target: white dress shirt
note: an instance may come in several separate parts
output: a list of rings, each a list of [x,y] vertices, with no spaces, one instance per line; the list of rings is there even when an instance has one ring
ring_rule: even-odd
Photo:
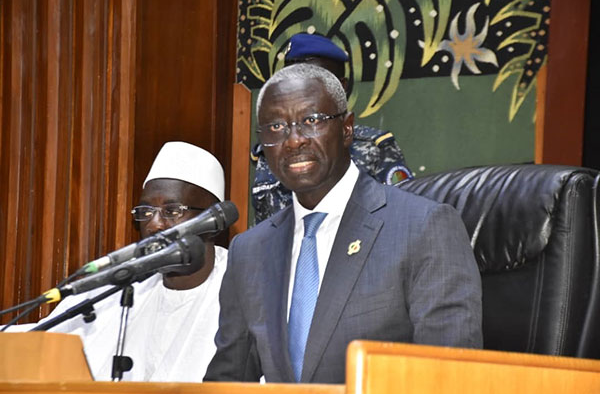
[[[321,201],[317,205],[313,210],[308,210],[300,204],[295,193],[292,193],[295,222],[288,296],[288,320],[295,278],[295,272],[300,250],[302,240],[304,236],[304,217],[314,212],[319,212],[328,213],[316,233],[317,245],[317,253],[319,269],[319,291],[322,282],[329,257],[341,220],[344,211],[349,200],[359,175],[359,171],[355,164],[351,161],[346,173]]]

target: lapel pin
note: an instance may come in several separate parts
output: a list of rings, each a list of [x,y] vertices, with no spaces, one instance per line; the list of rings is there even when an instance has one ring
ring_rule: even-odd
[[[347,253],[349,256],[353,254],[357,253],[360,251],[360,247],[361,241],[359,240],[357,240],[349,244]]]

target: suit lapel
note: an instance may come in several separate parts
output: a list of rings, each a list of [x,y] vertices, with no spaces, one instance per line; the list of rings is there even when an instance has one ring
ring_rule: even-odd
[[[290,207],[280,214],[271,219],[272,231],[267,252],[264,257],[265,265],[265,271],[264,301],[268,341],[274,365],[278,367],[282,381],[295,381],[288,351],[287,305],[290,271],[290,263],[294,229],[294,220],[293,209]]]
[[[380,219],[372,217],[371,213],[385,205],[385,192],[367,175],[361,173],[342,217],[327,265],[314,313],[306,349],[301,382],[310,382],[339,320],[348,299],[363,267],[383,223]],[[358,240],[360,241],[360,249],[357,253],[348,254],[349,245]]]

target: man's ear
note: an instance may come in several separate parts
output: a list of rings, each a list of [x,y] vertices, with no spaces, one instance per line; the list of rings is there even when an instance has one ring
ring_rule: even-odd
[[[352,145],[353,137],[354,113],[350,111],[345,115],[343,122],[343,126],[344,144],[346,147],[350,147],[351,143]]]

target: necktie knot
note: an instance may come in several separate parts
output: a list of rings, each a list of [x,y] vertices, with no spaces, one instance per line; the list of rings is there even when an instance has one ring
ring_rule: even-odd
[[[304,222],[304,237],[314,237],[319,227],[327,215],[327,213],[319,212],[315,212],[307,215],[303,218]]]

